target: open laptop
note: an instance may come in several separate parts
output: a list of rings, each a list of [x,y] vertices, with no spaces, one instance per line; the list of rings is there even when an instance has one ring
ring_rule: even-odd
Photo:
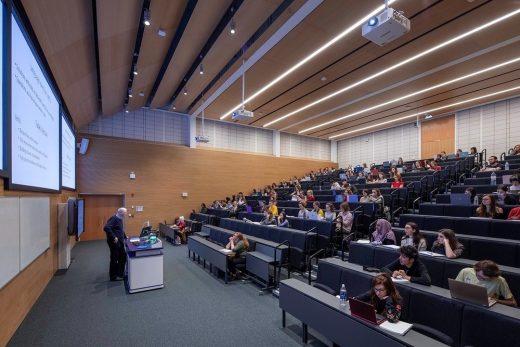
[[[310,211],[308,214],[308,219],[313,220],[318,220],[318,216],[317,212],[313,211]]]
[[[472,204],[471,197],[470,195],[462,193],[451,193],[450,196],[450,203],[453,205],[470,205]]]
[[[364,302],[353,298],[349,298],[349,304],[352,317],[353,316],[361,319],[373,324],[378,325],[382,323],[386,320],[383,316],[376,314],[376,312],[373,305]]]
[[[486,307],[490,307],[496,304],[496,300],[488,298],[487,291],[485,287],[478,285],[463,282],[452,279],[448,279],[449,283],[449,287],[450,293],[453,298],[472,303],[481,306]]]
[[[359,196],[354,194],[355,195],[349,195],[348,198],[348,202],[355,203],[359,202]]]
[[[511,184],[510,180],[512,175],[502,175],[502,184],[509,185]]]

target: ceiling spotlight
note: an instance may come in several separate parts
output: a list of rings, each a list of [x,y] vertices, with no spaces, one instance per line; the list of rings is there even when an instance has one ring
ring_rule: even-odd
[[[151,22],[150,13],[148,9],[145,9],[144,12],[143,18],[143,22],[146,26],[150,26],[151,24]]]
[[[204,74],[204,70],[202,62],[199,67],[199,74],[202,75]]]
[[[126,113],[130,112],[128,110],[128,106],[125,102],[124,107],[125,113]]]
[[[138,75],[138,71],[137,64],[134,64],[133,69],[133,73],[134,75]]]
[[[158,29],[157,32],[158,36],[163,37],[167,36],[166,35],[166,31],[162,30],[163,29]]]
[[[133,97],[132,93],[132,89],[130,87],[128,90],[128,97],[131,98]]]
[[[144,96],[144,92],[140,91],[142,92],[139,92],[139,96],[143,97]]]
[[[172,106],[172,110],[176,110],[176,107],[174,103]]]
[[[230,23],[230,33],[234,35],[236,33],[236,29],[234,20],[232,19]]]
[[[370,18],[367,23],[368,26],[373,26],[377,25],[378,21],[378,20],[377,16],[373,16],[375,17]]]
[[[431,114],[425,114],[425,119],[429,119],[433,117],[432,116]]]
[[[188,92],[186,86],[183,91],[184,96],[185,95],[188,95]]]

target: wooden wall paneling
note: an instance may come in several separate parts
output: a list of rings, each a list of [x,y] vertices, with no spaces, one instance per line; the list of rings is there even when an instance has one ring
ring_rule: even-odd
[[[114,215],[118,208],[124,206],[124,196],[120,194],[116,195],[96,195],[82,194],[81,197],[85,199],[85,231],[81,237],[81,241],[94,240],[101,240],[106,238],[103,228],[107,220],[113,215]]]
[[[453,115],[448,116],[423,122],[421,124],[421,158],[431,158],[442,151],[446,151],[447,154],[451,154],[455,152],[455,116]]]
[[[126,206],[135,217],[127,219],[126,230],[129,235],[139,232],[144,221],[149,220],[155,226],[164,221],[171,222],[180,215],[188,216],[192,209],[198,210],[202,202],[210,203],[216,199],[223,199],[241,191],[247,194],[253,189],[296,175],[300,176],[309,171],[328,166],[338,166],[331,162],[288,158],[200,149],[192,149],[180,146],[111,139],[84,135],[90,138],[89,150],[86,155],[78,158],[79,191],[91,193],[118,193],[125,194]],[[144,212],[137,212],[130,207],[139,205],[144,207]],[[132,170],[136,175],[136,180],[129,180],[129,174]],[[181,198],[182,192],[188,192],[188,198]]]
[[[6,345],[45,288],[56,271],[58,267],[58,244],[57,231],[58,209],[57,204],[61,202],[66,202],[68,198],[76,195],[75,192],[64,191],[60,194],[49,194],[29,192],[9,191],[2,188],[0,191],[0,195],[13,197],[18,196],[35,196],[40,197],[45,196],[49,196],[51,205],[50,214],[50,248],[42,254],[0,290],[0,327],[0,346]],[[0,180],[0,185],[3,186],[2,182]]]

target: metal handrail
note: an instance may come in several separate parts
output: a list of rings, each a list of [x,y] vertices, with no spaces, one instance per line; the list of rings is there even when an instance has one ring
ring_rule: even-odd
[[[319,250],[309,257],[307,265],[308,269],[308,284],[311,285],[312,280],[311,275],[312,271],[311,270],[311,261],[324,251],[324,249],[321,249]]]
[[[423,198],[419,197],[413,201],[412,207],[414,211],[414,215],[415,213],[415,209],[416,203],[418,208],[418,202]]]
[[[287,245],[288,247],[287,257],[288,261],[288,278],[290,278],[290,249],[291,249],[289,240],[284,240],[284,241],[278,244],[274,249],[274,262],[275,266],[274,267],[274,271],[273,275],[275,283],[274,283],[276,288],[279,281],[279,277],[281,273],[281,267],[283,260],[282,258],[278,266],[279,268],[278,278],[277,275],[276,269],[277,259],[277,250],[283,245]]]

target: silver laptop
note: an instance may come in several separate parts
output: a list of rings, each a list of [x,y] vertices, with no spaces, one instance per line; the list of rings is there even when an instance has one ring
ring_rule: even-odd
[[[488,308],[496,304],[496,300],[492,299],[488,297],[486,288],[482,286],[463,282],[452,279],[448,279],[449,283],[449,287],[450,293],[452,298],[471,303]]]
[[[451,193],[450,196],[450,203],[453,205],[470,205],[472,204],[471,200],[471,196],[467,194],[461,193]]]

